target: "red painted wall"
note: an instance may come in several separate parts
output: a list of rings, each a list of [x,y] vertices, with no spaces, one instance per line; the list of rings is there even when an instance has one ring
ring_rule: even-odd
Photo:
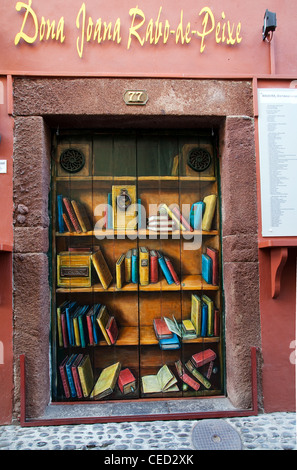
[[[1,399],[0,412],[0,424],[10,424],[12,416],[13,365],[12,324],[12,256],[13,234],[12,216],[13,212],[12,195],[12,180],[13,126],[13,122],[11,118],[8,114],[8,109],[11,103],[7,99],[7,81],[5,77],[0,77],[0,133],[1,137],[0,148],[0,160],[7,160],[7,174],[0,174],[0,395]]]

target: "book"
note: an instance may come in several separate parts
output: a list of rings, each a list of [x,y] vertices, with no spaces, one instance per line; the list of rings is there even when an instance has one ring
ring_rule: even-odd
[[[190,224],[194,230],[201,230],[202,224],[202,220],[205,208],[205,203],[202,201],[200,201],[195,203],[191,206],[190,213]]]
[[[89,355],[85,355],[82,359],[77,368],[81,384],[82,391],[83,395],[85,398],[89,396],[93,388],[94,384],[94,377],[90,359]]]
[[[86,251],[82,252],[69,251],[60,252],[57,256],[57,287],[91,287],[92,282],[91,269],[91,256],[90,252]]]
[[[174,283],[174,280],[170,271],[163,256],[159,251],[158,253],[158,262],[163,273],[168,284],[170,285]]]
[[[171,338],[172,336],[172,332],[168,327],[166,322],[164,318],[155,318],[153,321],[153,325],[156,337],[159,340],[166,338]]]
[[[164,259],[167,266],[169,270],[174,282],[176,285],[180,285],[180,282],[177,274],[170,259],[166,256],[164,256]]]
[[[185,365],[186,367],[191,373],[205,388],[209,389],[211,386],[211,384],[208,379],[203,376],[195,367],[191,361],[192,360],[188,360]]]
[[[131,268],[132,266],[131,277],[132,283],[138,284],[139,278],[139,269],[138,254],[138,250],[136,249],[132,249],[132,253]]]
[[[90,231],[92,231],[92,225],[86,211],[85,206],[78,201],[74,200],[71,200],[71,203],[76,216],[80,226],[83,233]]]
[[[119,374],[118,381],[118,385],[120,390],[122,394],[127,394],[136,390],[136,379],[129,368],[124,368],[126,369],[121,370]]]
[[[216,356],[216,354],[213,350],[209,349],[207,349],[193,355],[192,354],[191,361],[196,368],[198,368],[210,362],[215,360]]]
[[[218,309],[216,308],[215,307],[214,314],[214,336],[219,336],[220,334],[220,313]]]
[[[73,208],[73,207],[69,198],[65,197],[63,197],[63,202],[68,215],[74,228],[77,233],[81,233],[82,231],[81,227],[78,220]]]
[[[73,379],[71,367],[77,356],[77,354],[72,354],[69,358],[65,366],[66,372],[67,377],[70,390],[71,397],[74,398],[77,396],[76,390],[75,388],[74,379]]]
[[[149,284],[149,250],[145,247],[139,247],[139,283],[141,286],[145,286]]]
[[[79,376],[77,368],[83,357],[83,354],[78,354],[71,366],[71,371],[73,378],[77,398],[82,398],[83,394],[82,395],[82,390]]]
[[[114,316],[111,316],[108,321],[106,325],[105,329],[109,337],[111,344],[115,344],[118,337],[119,332],[116,320]]]
[[[114,388],[118,379],[121,367],[121,363],[117,362],[103,369],[100,374],[91,393],[90,397],[97,399],[101,399],[113,393]]]
[[[107,212],[107,229],[113,229],[113,214],[112,197],[112,193],[108,193],[108,197]]]
[[[80,343],[81,347],[84,348],[87,346],[88,342],[88,336],[87,327],[86,314],[90,308],[90,306],[86,305],[84,306],[83,306],[81,310],[77,316],[77,320],[79,333]]]
[[[191,320],[189,319],[187,319],[182,321],[182,325],[183,331],[184,331],[186,335],[193,334],[196,336],[196,330]]]
[[[205,204],[205,209],[202,220],[202,230],[205,231],[210,231],[211,229],[213,219],[215,211],[216,205],[216,199],[217,199],[216,195],[212,194],[212,195],[207,196],[202,200]]]
[[[107,305],[101,305],[97,314],[96,318],[97,322],[106,341],[108,345],[111,345],[112,343],[111,339],[106,330],[106,328],[111,317],[106,306]]]
[[[201,312],[201,337],[206,337],[207,335],[208,317],[208,306],[203,302],[202,301]]]
[[[65,315],[66,321],[67,333],[68,341],[70,346],[74,346],[75,344],[74,331],[73,326],[73,322],[72,320],[73,316],[78,308],[79,308],[76,302],[71,302],[70,304],[65,307]]]
[[[58,232],[60,233],[64,233],[65,231],[65,226],[63,216],[63,196],[61,195],[57,195],[57,208]]]
[[[178,207],[174,207],[172,210],[173,214],[177,217],[185,228],[185,229],[189,231],[193,231],[193,229],[189,223],[185,218],[180,211]]]
[[[169,219],[168,215],[154,215],[156,216],[151,216],[148,218],[147,225],[148,230],[150,230],[164,232],[172,231],[176,230],[176,226],[175,222],[171,219]]]
[[[201,301],[200,297],[195,294],[192,294],[191,299],[191,321],[194,326],[196,333],[197,337],[201,335]]]
[[[155,250],[151,250],[150,253],[150,283],[157,283],[158,281],[158,255],[156,251]]]
[[[204,294],[202,297],[202,301],[207,305],[208,313],[207,312],[208,317],[207,326],[207,336],[213,336],[214,332],[214,302],[208,296]]]
[[[100,247],[98,247],[98,249],[95,253],[91,255],[91,258],[99,279],[102,285],[103,289],[105,289],[106,290],[109,286],[113,278],[106,261],[104,257]]]
[[[175,365],[177,372],[178,375],[181,380],[195,390],[199,390],[200,386],[201,385],[197,382],[185,372],[184,368],[180,360],[179,360],[175,362]]]
[[[57,327],[57,331],[58,343],[59,347],[66,347],[68,346],[64,345],[63,334],[62,320],[61,315],[63,315],[65,311],[66,306],[70,304],[70,301],[64,301],[63,303],[56,308]]]
[[[125,257],[125,281],[126,283],[130,283],[131,282],[132,264],[132,251],[133,250],[129,249],[126,254]]]
[[[188,333],[184,330],[180,324],[178,324],[173,314],[172,316],[172,320],[166,317],[164,317],[164,319],[168,328],[171,332],[176,334],[184,340],[187,340],[197,338],[196,331],[192,333]]]
[[[59,365],[59,369],[60,377],[61,379],[64,392],[66,398],[70,398],[70,390],[67,377],[66,368],[66,363],[68,362],[69,358],[69,356],[66,356]]]
[[[179,219],[166,204],[161,204],[159,207],[159,211],[160,215],[164,215],[164,213],[168,214],[170,218],[174,221],[178,229],[185,231],[186,229]]]
[[[179,390],[177,386],[176,387],[177,380],[173,373],[172,373],[169,368],[166,364],[161,367],[156,375],[147,375],[142,377],[142,385],[143,393],[150,393],[167,392]]]
[[[219,283],[219,251],[216,249],[212,247],[207,247],[206,250],[206,254],[211,258],[212,262],[212,284],[214,285],[218,285]]]
[[[70,220],[66,214],[64,213],[62,214],[63,220],[68,231],[69,232],[71,233],[75,231],[73,225],[72,225]]]
[[[208,284],[212,284],[213,275],[213,271],[212,260],[207,254],[203,253],[201,257],[202,263],[202,277],[206,283],[207,282]]]
[[[123,287],[125,280],[125,254],[121,254],[116,263],[116,287],[117,289],[121,289]]]
[[[180,349],[181,346],[179,338],[175,333],[172,333],[170,338],[164,338],[159,340],[159,346],[161,350],[171,350]]]

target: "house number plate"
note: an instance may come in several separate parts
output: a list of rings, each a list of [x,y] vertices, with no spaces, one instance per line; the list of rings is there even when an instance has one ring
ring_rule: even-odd
[[[127,90],[124,94],[124,100],[127,105],[144,105],[147,103],[148,99],[148,95],[146,91],[144,90]]]

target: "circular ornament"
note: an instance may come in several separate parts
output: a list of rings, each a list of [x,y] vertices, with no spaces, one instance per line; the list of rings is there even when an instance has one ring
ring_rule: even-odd
[[[63,151],[60,156],[60,164],[63,169],[64,170],[69,173],[76,173],[78,172],[84,167],[85,163],[85,156],[80,150],[72,148],[70,148]]]
[[[126,188],[122,188],[119,196],[117,196],[117,205],[120,211],[126,211],[130,205],[131,205],[132,201],[127,189]]]
[[[190,168],[197,172],[201,172],[204,171],[210,166],[211,162],[211,156],[209,152],[204,149],[198,147],[190,150],[188,157],[187,163]]]

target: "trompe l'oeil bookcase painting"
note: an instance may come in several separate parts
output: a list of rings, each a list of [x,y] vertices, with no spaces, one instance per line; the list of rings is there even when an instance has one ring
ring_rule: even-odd
[[[131,400],[145,398],[199,397],[224,394],[223,345],[223,315],[221,273],[219,180],[215,137],[212,132],[136,132],[114,132],[70,133],[54,137],[52,168],[52,284],[53,291],[52,312],[52,392],[54,401]]]

